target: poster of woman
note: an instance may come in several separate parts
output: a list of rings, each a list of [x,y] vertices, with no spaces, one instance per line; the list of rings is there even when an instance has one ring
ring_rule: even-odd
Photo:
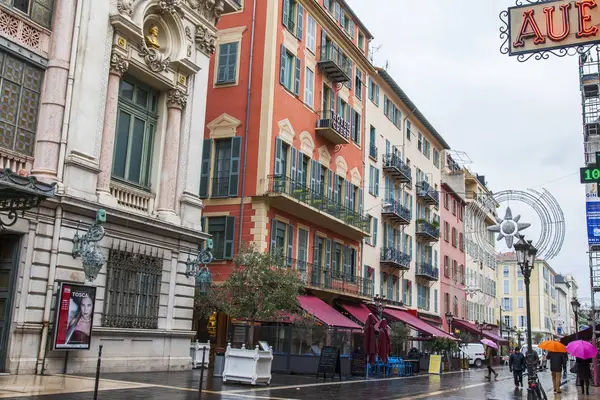
[[[68,350],[72,349],[83,350],[89,349],[92,332],[96,289],[95,287],[66,283],[62,283],[59,292],[59,301],[56,314],[56,324],[54,346],[55,349]]]

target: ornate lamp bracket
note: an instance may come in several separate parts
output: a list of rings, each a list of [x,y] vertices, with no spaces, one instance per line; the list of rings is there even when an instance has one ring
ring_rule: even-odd
[[[84,235],[79,236],[79,225],[78,223],[76,235],[73,238],[73,247],[72,254],[73,258],[81,257],[84,271],[86,279],[91,282],[95,280],[105,262],[105,258],[101,250],[97,244],[105,235],[105,231],[102,225],[106,220],[106,211],[100,208],[97,213],[95,222]]]
[[[211,252],[213,244],[211,239],[207,239],[206,243],[206,247],[191,257],[191,254],[188,254],[188,258],[186,262],[186,277],[195,277],[202,289],[203,285],[205,290],[212,282],[212,278],[207,266],[208,264],[212,262],[214,258]]]

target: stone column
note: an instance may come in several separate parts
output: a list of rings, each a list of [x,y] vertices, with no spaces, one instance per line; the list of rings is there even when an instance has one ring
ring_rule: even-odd
[[[178,158],[180,137],[182,110],[186,105],[187,101],[187,95],[181,89],[174,89],[167,92],[167,107],[168,111],[163,153],[163,159],[160,177],[160,190],[157,210],[159,219],[174,223],[179,223],[180,221],[175,212],[175,208],[178,167]]]
[[[116,205],[117,201],[110,193],[110,186],[115,136],[116,138],[116,129],[118,102],[120,79],[127,69],[129,64],[127,60],[122,55],[113,51],[110,61],[110,66],[107,90],[105,110],[99,164],[100,171],[97,180],[97,194],[99,202],[108,205]]]
[[[54,15],[50,47],[48,55],[48,66],[45,72],[44,82],[40,99],[40,106],[36,133],[35,156],[32,173],[42,180],[51,181],[57,181],[59,153],[66,99],[67,86],[76,9],[76,2],[71,0],[56,0],[54,7]]]

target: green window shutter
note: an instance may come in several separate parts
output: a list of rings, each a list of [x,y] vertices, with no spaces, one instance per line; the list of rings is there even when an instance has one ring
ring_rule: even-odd
[[[375,89],[375,102],[378,107],[379,105],[380,91],[380,87],[378,86],[376,86]]]
[[[207,224],[206,225],[207,219],[206,217],[201,217],[201,228],[202,232],[206,232]]]
[[[329,238],[327,241],[326,239],[325,263],[325,269],[330,271],[331,267],[331,252],[332,242]]]
[[[347,57],[348,65],[347,69],[348,68],[347,72],[350,79],[347,83],[348,83],[348,87],[351,91],[353,86],[353,84],[352,86],[353,78],[353,61],[348,58]]]
[[[301,68],[301,60],[297,57],[295,57],[295,64],[294,85],[294,94],[298,96],[300,92],[300,88]]]
[[[384,110],[384,115],[388,116],[388,100],[387,95],[384,95],[384,106],[383,104]]]
[[[373,218],[374,222],[372,238],[373,238],[373,245],[376,246],[377,246],[378,227],[378,218],[374,217]]]
[[[282,21],[284,26],[289,29],[289,21],[290,15],[289,17],[290,5],[290,0],[283,0],[283,10]]]
[[[275,255],[276,253],[276,233],[278,222],[276,219],[272,219],[271,230],[271,236],[270,251],[271,255]]]
[[[318,249],[318,237],[315,233],[314,239],[313,256],[313,262],[314,266],[318,266],[320,263]]]
[[[286,59],[287,61],[286,55],[287,55],[285,46],[283,45],[281,46],[280,63],[280,83],[285,86],[286,68]]]
[[[229,260],[233,259],[234,247],[235,222],[235,217],[231,216],[227,216],[226,219],[225,235],[224,252],[224,259]]]
[[[382,272],[380,272],[380,296],[383,296],[384,294],[384,273]]]
[[[274,175],[278,177],[282,177],[284,173],[282,170],[283,162],[282,164],[283,152],[283,141],[278,137],[277,136],[276,141],[275,158],[274,171]]]
[[[286,259],[288,268],[293,266],[293,244],[294,230],[294,226],[292,225],[288,225],[287,227],[288,241],[287,255]]]
[[[231,153],[229,179],[229,196],[235,197],[238,196],[239,179],[240,171],[240,161],[241,143],[242,137],[232,137],[231,140]]]
[[[298,39],[302,40],[303,38],[303,25],[304,9],[302,5],[298,3],[297,6],[297,28],[296,35]]]
[[[358,197],[359,195],[358,204],[358,211],[362,216],[363,210],[363,189],[361,188],[359,188],[359,192]]]
[[[375,195],[378,196],[379,196],[379,170],[377,169],[375,169]]]
[[[356,142],[360,147],[361,143],[362,125],[361,114],[360,114],[357,112],[355,112],[356,120],[356,138],[357,138]]]
[[[290,176],[291,181],[295,183],[297,179],[298,172],[297,169],[298,151],[294,148],[292,146],[291,151],[291,169],[290,167],[291,173],[291,178]]]
[[[199,195],[200,198],[207,198],[208,196],[209,182],[211,173],[210,166],[211,155],[213,139],[205,139],[203,145],[202,157],[201,170],[201,177]]]

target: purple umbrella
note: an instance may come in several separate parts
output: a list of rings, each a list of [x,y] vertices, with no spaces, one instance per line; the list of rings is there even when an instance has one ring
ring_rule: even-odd
[[[480,342],[485,345],[491,347],[495,349],[499,349],[498,348],[497,344],[492,341],[488,339],[482,339]]]
[[[575,357],[583,359],[591,359],[595,357],[598,353],[598,349],[593,345],[589,342],[581,340],[577,340],[568,344],[566,348],[567,348],[568,353]]]

